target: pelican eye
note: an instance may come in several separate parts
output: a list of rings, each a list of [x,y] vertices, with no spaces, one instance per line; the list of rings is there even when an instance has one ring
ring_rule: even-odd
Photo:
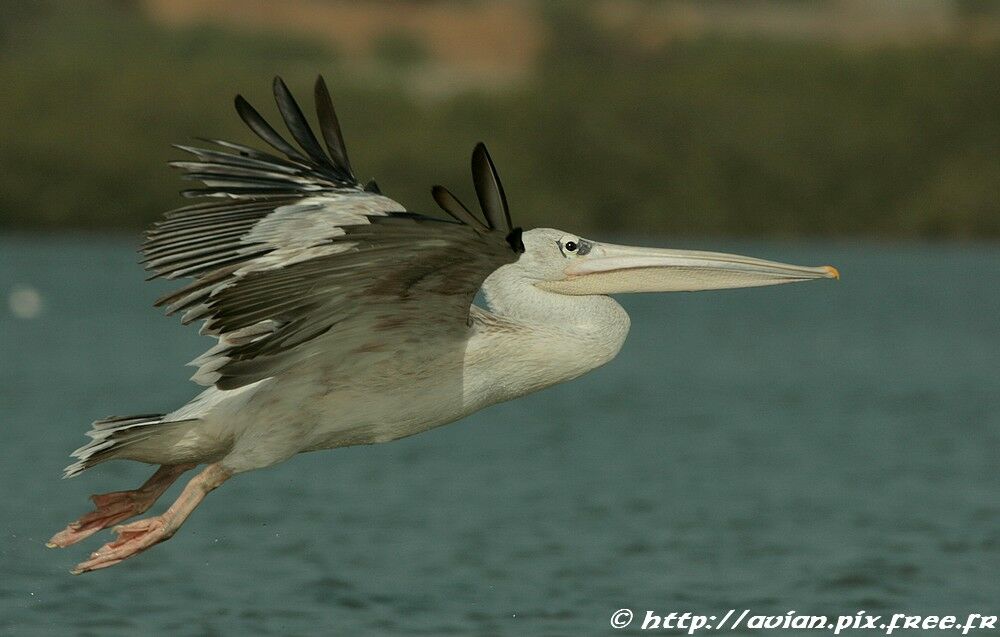
[[[565,258],[587,255],[591,251],[592,244],[588,241],[572,235],[567,235],[558,240],[557,245]]]

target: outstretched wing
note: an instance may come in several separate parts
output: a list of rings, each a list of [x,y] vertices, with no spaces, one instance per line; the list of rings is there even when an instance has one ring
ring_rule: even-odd
[[[184,191],[185,196],[218,199],[171,211],[149,231],[143,249],[146,267],[158,278],[193,277],[192,283],[157,300],[169,313],[183,312],[183,323],[204,319],[203,332],[218,337],[219,343],[194,362],[200,367],[193,380],[227,390],[274,376],[304,360],[325,352],[342,338],[354,343],[378,340],[387,349],[409,329],[424,333],[444,330],[459,334],[468,328],[471,303],[483,280],[499,266],[516,260],[523,249],[519,229],[512,228],[507,203],[495,168],[483,144],[476,145],[472,158],[474,181],[483,216],[472,213],[445,189],[437,185],[432,193],[450,219],[414,214],[380,193],[373,182],[361,187],[353,173],[327,87],[320,76],[315,87],[317,114],[325,151],[284,83],[276,77],[273,88],[278,108],[296,146],[286,140],[241,96],[236,96],[236,111],[247,125],[282,156],[229,142],[213,140],[214,150],[179,145],[195,159],[172,163],[205,187]]]

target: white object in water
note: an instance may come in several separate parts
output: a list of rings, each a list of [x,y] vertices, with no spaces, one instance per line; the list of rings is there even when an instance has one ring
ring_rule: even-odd
[[[14,288],[8,295],[8,307],[12,315],[20,319],[32,319],[37,317],[41,312],[43,308],[43,304],[42,297],[38,290],[33,287],[21,285]]]

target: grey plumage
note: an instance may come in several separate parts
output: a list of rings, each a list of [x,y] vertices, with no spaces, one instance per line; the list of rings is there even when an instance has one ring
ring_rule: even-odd
[[[198,361],[197,381],[230,390],[273,375],[316,353],[306,345],[335,328],[378,330],[378,316],[394,314],[397,327],[411,321],[452,324],[468,322],[469,307],[483,280],[500,265],[516,260],[519,250],[500,180],[483,144],[477,145],[472,158],[474,182],[482,211],[481,219],[442,187],[434,187],[434,197],[451,219],[413,213],[380,194],[373,181],[362,188],[353,172],[326,84],[320,77],[315,84],[316,109],[325,151],[284,82],[276,77],[273,86],[276,105],[297,147],[283,137],[240,95],[235,100],[236,111],[250,129],[283,157],[232,142],[209,140],[217,149],[177,146],[194,157],[170,164],[205,187],[183,191],[186,196],[214,198],[170,212],[149,231],[143,249],[145,266],[158,278],[194,277],[195,281],[157,300],[170,313],[183,312],[183,321],[205,320],[202,332],[219,337],[220,343]]]
[[[164,423],[162,413],[108,418],[93,422],[91,428],[87,435],[92,440],[70,454],[78,460],[64,469],[64,478],[72,477],[89,468],[104,461],[111,459],[129,447],[140,443],[148,439],[155,433],[162,433],[163,424],[178,425],[188,421],[174,421],[170,423]]]

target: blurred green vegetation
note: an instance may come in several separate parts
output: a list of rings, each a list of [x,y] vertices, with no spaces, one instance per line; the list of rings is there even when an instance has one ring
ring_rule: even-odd
[[[151,23],[127,2],[39,2],[29,12],[9,0],[0,0],[0,73],[3,140],[0,146],[0,228],[138,228],[182,201],[175,193],[184,185],[163,166],[183,154],[170,147],[200,135],[252,141],[231,107],[231,96],[240,91],[268,117],[276,117],[269,93],[271,76],[281,74],[309,108],[314,75],[323,72],[331,86],[358,176],[377,177],[382,190],[414,210],[433,211],[428,187],[440,182],[469,198],[468,152],[478,140],[487,141],[502,173],[516,220],[525,226],[550,225],[590,234],[619,231],[696,235],[1000,237],[1000,46],[947,44],[850,49],[822,43],[720,37],[678,41],[646,50],[585,20],[576,3],[546,3],[543,16],[551,37],[537,67],[525,82],[428,94],[405,79],[423,68],[426,50],[410,40],[394,39],[380,47],[382,62],[361,71],[339,60],[336,51],[306,39],[236,33],[218,28],[167,29]]]

